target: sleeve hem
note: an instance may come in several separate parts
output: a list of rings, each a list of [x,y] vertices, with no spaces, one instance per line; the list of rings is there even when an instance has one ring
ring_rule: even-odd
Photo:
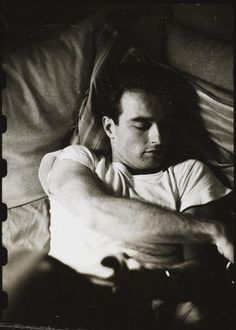
[[[211,196],[207,193],[201,193],[201,197],[197,200],[195,199],[191,199],[183,204],[180,208],[180,212],[184,212],[185,211],[189,208],[206,204],[210,202],[218,200],[224,197],[232,191],[231,189],[227,188],[224,191],[216,196]]]

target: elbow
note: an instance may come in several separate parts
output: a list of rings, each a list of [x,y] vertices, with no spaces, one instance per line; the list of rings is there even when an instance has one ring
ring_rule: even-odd
[[[86,226],[91,229],[96,230],[98,226],[98,221],[100,205],[100,199],[99,194],[100,190],[91,188],[93,182],[85,171],[82,173],[78,171],[78,168],[74,169],[74,163],[73,166],[65,162],[59,161],[55,162],[50,175],[48,178],[48,188],[54,199],[58,201],[62,205],[76,218],[81,219]]]
[[[66,189],[67,183],[71,181],[70,174],[70,169],[66,166],[65,166],[64,162],[58,159],[56,159],[51,169],[51,171],[49,175],[48,174],[47,183],[48,189],[53,196],[58,196],[60,197]]]
[[[54,198],[62,205],[76,218],[83,221],[87,228],[94,230],[97,228],[96,218],[96,209],[93,204],[92,198],[86,194],[81,192],[75,182],[71,178],[69,174],[60,175],[54,174],[50,179],[50,190]]]
[[[62,174],[59,175],[57,172],[52,170],[48,178],[48,183],[47,181],[49,193],[55,196],[61,191],[63,190],[63,183],[66,181],[62,180],[61,181]]]

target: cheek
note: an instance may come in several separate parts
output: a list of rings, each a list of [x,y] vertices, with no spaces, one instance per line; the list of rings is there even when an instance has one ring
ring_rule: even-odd
[[[144,133],[143,132],[133,131],[129,128],[130,129],[119,130],[121,131],[117,132],[116,139],[116,143],[119,150],[123,153],[129,153],[133,155],[138,153],[142,153],[143,150],[145,145],[146,137]]]
[[[133,134],[126,134],[120,137],[120,142],[121,144],[126,146],[126,148],[131,148],[129,149],[136,148],[140,143],[140,139],[137,135]]]
[[[135,158],[138,157],[138,158],[142,157],[144,147],[144,143],[138,138],[133,136],[130,136],[128,140],[127,140],[125,145],[123,145],[123,151],[125,148],[127,155],[133,158],[134,156]]]
[[[132,146],[137,149],[143,149],[146,143],[146,137],[144,133],[140,134],[142,133],[135,133],[137,134],[132,134],[129,138],[129,139],[131,146]]]

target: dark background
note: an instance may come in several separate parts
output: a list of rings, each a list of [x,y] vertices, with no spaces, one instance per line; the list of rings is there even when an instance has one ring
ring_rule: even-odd
[[[194,31],[199,31],[206,35],[225,41],[229,43],[233,43],[233,5],[229,3],[194,3],[190,4],[184,3],[178,3],[158,4],[150,2],[140,3],[130,2],[121,3],[99,2],[71,0],[20,0],[0,0],[0,28],[2,47],[7,52],[15,48],[30,37],[48,32],[49,30],[77,23],[82,20],[90,16],[99,10],[104,10],[109,13],[113,24],[127,28],[130,24],[134,24],[138,21],[142,20],[142,24],[152,24],[160,13],[164,11],[163,20],[170,20],[190,28]]]
[[[78,23],[80,21],[92,15],[99,10],[103,10],[108,13],[109,19],[111,23],[121,29],[129,31],[129,26],[138,26],[140,32],[143,24],[149,24],[149,31],[156,27],[155,23],[157,19],[161,14],[163,22],[168,21],[174,22],[211,37],[233,44],[233,6],[229,4],[186,4],[180,3],[176,4],[132,3],[127,2],[122,4],[117,3],[99,2],[84,2],[73,0],[0,0],[0,37],[2,50],[7,53],[19,47],[30,38],[39,35],[47,35],[48,31]],[[148,43],[148,34],[147,36],[147,45]],[[151,43],[150,47],[154,46]]]

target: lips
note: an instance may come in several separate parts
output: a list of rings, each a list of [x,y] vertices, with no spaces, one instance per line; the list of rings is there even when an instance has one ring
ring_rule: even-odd
[[[148,157],[155,158],[155,160],[158,156],[158,158],[160,157],[162,153],[160,151],[156,150],[148,150],[146,151],[145,151],[144,155],[145,153],[146,157]]]
[[[163,149],[159,147],[155,147],[157,148],[150,148],[145,151],[145,153],[156,153],[163,152]]]
[[[156,153],[160,151],[160,149],[148,149],[150,150],[146,150],[145,153]]]
[[[144,154],[147,156],[153,157],[157,158],[155,157],[162,158],[164,155],[165,151],[164,149],[160,147],[155,147],[157,148],[150,148],[146,150],[145,150]]]

